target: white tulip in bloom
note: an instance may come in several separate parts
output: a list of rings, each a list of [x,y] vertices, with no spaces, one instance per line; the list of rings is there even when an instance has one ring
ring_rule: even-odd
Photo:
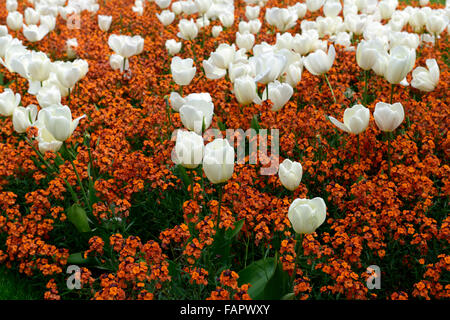
[[[267,8],[265,18],[269,25],[276,26],[279,31],[285,31],[295,26],[297,22],[298,18],[297,14],[295,10],[291,10],[284,8],[280,8],[275,7],[271,8]]]
[[[250,51],[252,48],[255,42],[255,37],[254,35],[250,33],[246,33],[242,34],[240,32],[236,32],[236,45],[240,48],[247,49],[245,50]]]
[[[324,5],[325,1],[326,0],[306,0],[306,4],[308,11],[313,12],[317,11]]]
[[[325,222],[326,218],[326,205],[323,199],[318,197],[311,199],[302,199],[298,198],[293,201],[289,208],[288,213],[288,217],[293,228],[296,233],[301,234],[309,234],[315,232],[316,229]]]
[[[301,62],[297,62],[289,65],[285,73],[285,82],[289,84],[293,88],[297,86],[297,84],[301,81],[303,68],[303,63]]]
[[[158,12],[156,15],[158,19],[164,26],[168,26],[169,25],[173,22],[175,18],[175,14],[169,10],[165,10],[160,13],[159,15]]]
[[[208,129],[212,122],[212,118],[214,113],[214,103],[201,99],[188,99],[184,105],[179,109],[180,117],[181,121],[185,127],[189,130],[193,131],[198,134],[202,134],[203,125],[205,130]]]
[[[199,12],[201,16],[205,14],[208,11],[212,4],[212,1],[210,0],[195,0],[194,2],[197,8],[198,14]]]
[[[349,14],[345,16],[345,26],[347,27],[347,31],[349,31],[357,35],[359,35],[363,33],[366,27],[367,21],[367,17],[362,15],[353,14]]]
[[[68,139],[72,134],[78,125],[80,120],[86,116],[84,115],[73,120],[70,108],[66,106],[58,105],[53,105],[46,108],[40,110],[38,114],[38,121],[43,123],[45,127],[54,138],[59,141],[64,141]]]
[[[24,13],[25,23],[28,25],[36,25],[39,23],[40,19],[40,15],[37,11],[30,7],[29,7],[25,9]]]
[[[329,117],[330,121],[337,127],[342,130],[348,133],[351,133],[356,135],[361,133],[365,131],[369,125],[370,115],[370,110],[367,108],[359,104],[357,104],[352,107],[345,109],[343,119],[343,123],[339,121],[333,117]]]
[[[225,76],[227,71],[224,69],[217,67],[213,62],[213,58],[211,57],[207,60],[203,60],[203,63],[202,63],[206,78],[212,80],[220,79],[221,78]]]
[[[49,151],[53,152],[57,152],[61,147],[63,142],[56,139],[46,127],[42,120],[40,122],[39,120],[34,123],[34,127],[38,128],[38,134],[36,138],[38,142],[38,148],[41,153],[44,153]]]
[[[386,20],[391,18],[392,14],[393,14],[397,5],[397,2],[388,0],[384,0],[379,2],[378,7],[380,12],[381,18]]]
[[[171,0],[155,0],[155,1],[159,8],[163,9],[168,8],[171,2]]]
[[[183,59],[178,56],[172,57],[171,66],[171,71],[173,79],[177,84],[182,86],[189,85],[194,77],[196,72],[196,68],[193,64],[193,60],[191,58]]]
[[[434,90],[437,85],[439,81],[440,72],[439,67],[435,59],[426,59],[426,63],[428,70],[423,67],[418,67],[412,71],[412,77],[411,86],[418,89],[422,91],[429,92]]]
[[[377,39],[372,40],[363,40],[358,44],[356,54],[356,60],[361,69],[368,70],[372,69],[376,62],[378,58],[379,52],[385,52],[384,47],[382,42]]]
[[[36,42],[41,40],[48,34],[49,30],[48,26],[46,25],[42,24],[38,26],[36,25],[32,25],[26,26],[28,25],[23,25],[23,34],[26,39],[31,42]]]
[[[257,94],[257,88],[256,84],[255,79],[250,76],[246,75],[235,79],[234,82],[234,93],[236,98],[239,103],[243,105],[247,105],[253,102],[257,103],[259,102],[259,98]]]
[[[293,191],[299,187],[302,177],[303,172],[302,165],[298,162],[293,161],[286,159],[279,165],[278,175],[281,182],[284,187],[289,190]]]
[[[236,51],[235,45],[230,45],[223,43],[218,46],[218,48],[212,53],[211,54],[211,62],[216,66],[219,68],[223,69],[227,69],[230,63],[234,61],[234,59]]]
[[[258,6],[246,6],[245,11],[245,15],[248,20],[258,19],[260,12],[260,7]]]
[[[287,83],[281,83],[276,80],[276,81],[269,83],[263,93],[263,101],[267,99],[267,95],[269,100],[273,103],[272,111],[278,111],[289,101],[293,94],[293,90],[292,86]]]
[[[253,19],[248,22],[248,25],[250,29],[250,33],[255,34],[259,33],[260,30],[262,25],[261,21],[258,19]]]
[[[234,14],[226,13],[228,14],[221,14],[219,15],[219,19],[223,27],[227,28],[232,26],[234,22]]]
[[[212,99],[209,93],[192,93],[185,97],[184,98],[180,96],[177,92],[171,92],[169,99],[169,101],[173,109],[177,112],[179,112],[179,109],[185,104],[194,104],[195,106],[197,100],[202,100],[208,103],[212,103]],[[190,102],[195,101],[192,103]]]
[[[177,41],[173,39],[166,40],[165,45],[165,46],[167,50],[170,55],[174,55],[178,53],[181,49],[182,43]]]
[[[50,72],[49,78],[42,83],[42,87],[47,87],[54,86],[58,88],[62,97],[64,97],[68,96],[69,90],[69,89],[60,83],[56,74],[56,70]]]
[[[228,75],[231,82],[234,83],[237,78],[245,76],[251,76],[252,78],[256,75],[252,67],[249,63],[245,62],[238,62],[236,63],[230,63],[228,70]]]
[[[256,74],[255,81],[264,84],[275,81],[281,74],[284,70],[287,64],[287,59],[284,55],[280,54],[276,54],[272,52],[267,52],[253,57],[252,56],[251,61],[255,63],[255,70]]]
[[[426,28],[429,33],[433,34],[438,35],[444,31],[447,26],[448,22],[448,18],[447,18],[443,15],[435,13],[433,14],[428,15],[426,23]]]
[[[71,62],[66,62],[58,61],[53,63],[53,70],[56,75],[59,83],[70,90],[81,77],[81,70]]]
[[[78,43],[76,38],[71,38],[73,39],[68,39],[66,42],[66,52],[69,59],[72,59],[76,57],[76,48],[78,47]]]
[[[98,24],[101,31],[107,32],[109,29],[111,25],[112,20],[112,16],[100,15],[98,15]]]
[[[416,9],[411,14],[409,18],[408,23],[413,27],[414,31],[418,33],[421,32],[427,21],[427,14],[424,10],[420,9]]]
[[[8,12],[12,12],[16,11],[18,7],[18,3],[17,0],[7,0],[6,3],[6,8]]]
[[[249,23],[245,21],[241,21],[240,23],[239,21],[238,30],[239,28],[239,33],[243,34],[246,33],[250,33],[250,27]]]
[[[203,165],[203,171],[212,184],[224,183],[232,177],[234,170],[234,162],[235,152],[233,147],[229,144],[228,140],[224,139],[216,139],[206,145],[204,150]]]
[[[114,34],[109,36],[108,44],[113,51],[118,54],[125,58],[128,58],[132,56],[140,54],[143,50],[144,44],[144,40],[141,36],[137,35],[132,37],[123,35],[116,35]]]
[[[41,108],[45,108],[50,106],[52,105],[59,104],[61,101],[61,95],[60,91],[58,87],[54,85],[49,85],[51,86],[43,86],[39,91],[36,97]]]
[[[40,24],[43,25],[47,26],[49,30],[49,32],[54,30],[56,26],[56,17],[55,17],[51,15],[41,15],[40,18]]]
[[[16,57],[11,60],[11,66],[13,70],[18,73],[29,81],[29,88],[28,92],[31,94],[37,94],[41,86],[41,82],[48,79],[51,67],[51,62],[45,53],[41,52],[30,51],[29,53]]]
[[[27,128],[33,125],[36,120],[37,115],[38,111],[36,105],[32,104],[25,108],[20,106],[15,109],[12,116],[12,120],[14,129],[17,133],[22,133],[26,132]]]
[[[216,38],[217,37],[218,37],[223,30],[223,27],[221,26],[213,26],[211,30],[212,36]]]
[[[415,63],[416,55],[415,50],[411,48],[404,46],[398,46],[391,49],[389,57],[387,63],[385,71],[384,76],[387,81],[392,84],[399,84],[413,68]]]
[[[179,31],[177,34],[178,37],[183,39],[186,40],[192,40],[196,38],[198,34],[198,28],[196,24],[193,19],[188,20],[186,19],[181,19],[178,25]]]
[[[182,5],[181,1],[175,1],[177,2],[173,2],[171,6],[171,11],[175,13],[177,15],[181,14],[183,11]]]
[[[304,56],[310,52],[314,51],[317,45],[316,45],[319,41],[319,36],[317,30],[313,29],[313,30],[304,31],[301,35],[297,34],[293,37],[291,45],[293,51],[300,54]]]
[[[14,94],[14,93],[11,89],[7,88],[1,93],[0,94],[0,115],[5,116],[11,116],[16,108],[19,106],[21,99],[21,95],[18,93]]]
[[[334,62],[335,58],[335,49],[333,45],[331,45],[328,50],[328,54],[323,51],[319,49],[314,52],[309,54],[303,61],[304,65],[311,74],[316,75],[321,75],[327,73],[331,68]]]
[[[198,167],[198,165],[202,163],[204,146],[203,137],[192,131],[188,131],[178,130],[177,133],[176,142],[174,150],[173,159],[172,160],[177,164],[181,165],[186,168],[191,169]]]
[[[323,9],[325,16],[330,17],[334,17],[338,16],[341,10],[342,10],[342,6],[339,0],[326,0],[325,5],[324,3]]]
[[[292,10],[297,13],[298,19],[302,19],[306,14],[307,10],[307,7],[305,3],[302,3],[298,2],[293,6],[288,7],[289,10]]]
[[[3,25],[0,25],[0,38],[4,37],[8,35],[8,30],[7,26]]]
[[[7,25],[9,28],[10,29],[14,31],[17,31],[21,29],[23,24],[23,16],[20,12],[16,11],[12,12],[9,12],[7,18]]]
[[[378,102],[375,107],[373,115],[376,123],[378,127],[381,131],[390,132],[394,131],[404,120],[404,110],[402,104],[397,102],[391,105],[387,103],[382,102]]]

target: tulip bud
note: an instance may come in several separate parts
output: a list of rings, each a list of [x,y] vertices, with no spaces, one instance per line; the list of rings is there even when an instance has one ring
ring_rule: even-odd
[[[293,191],[298,188],[302,178],[302,172],[303,174],[301,163],[293,161],[286,159],[280,164],[278,173],[280,181],[285,188],[291,191]]]
[[[98,17],[98,24],[101,31],[107,32],[109,29],[111,25],[112,20],[112,16],[100,15]]]
[[[195,168],[202,163],[204,146],[203,137],[194,132],[189,131],[177,130],[177,137],[173,155],[172,156],[174,162],[186,168],[191,169]]]
[[[243,48],[249,51],[251,50],[255,42],[255,37],[253,34],[249,33],[241,34],[240,32],[236,32],[236,43],[239,48]]]
[[[313,12],[318,11],[324,4],[325,0],[306,0],[306,4],[308,11]]]
[[[234,93],[238,102],[243,105],[249,104],[257,100],[258,96],[256,91],[257,89],[255,80],[251,76],[246,75],[235,79],[234,82]]]
[[[213,37],[218,37],[223,30],[222,26],[213,26],[211,32]]]
[[[169,6],[171,2],[171,0],[155,0],[155,1],[159,8],[164,9],[168,7],[169,7]]]
[[[434,90],[438,83],[440,74],[439,67],[435,59],[426,59],[426,63],[428,70],[422,67],[418,67],[413,71],[412,76],[413,78],[411,82],[411,86],[418,89],[422,91],[429,92]]]
[[[230,13],[226,14],[221,14],[219,15],[219,19],[223,26],[227,28],[232,26],[234,22],[234,14],[229,14]]]
[[[216,139],[206,145],[204,150],[203,167],[203,171],[212,184],[222,183],[225,182],[231,178],[234,170],[234,162],[235,152],[233,148],[226,139]]]
[[[164,26],[168,26],[169,25],[173,22],[175,18],[175,14],[169,10],[165,10],[160,13],[162,14],[156,14],[156,15],[158,19]]]
[[[342,6],[339,0],[326,0],[326,1],[323,7],[323,10],[326,17],[334,17],[338,16],[341,10],[342,10]]]
[[[359,104],[357,104],[350,108],[347,108],[344,112],[343,121],[345,122],[341,123],[333,117],[329,117],[330,121],[336,126],[340,129],[348,133],[357,134],[364,132],[367,128],[369,124],[370,117],[370,113],[369,109]]]
[[[384,76],[389,83],[394,84],[399,84],[406,76],[412,69],[415,63],[416,55],[414,49],[409,48],[405,46],[397,46],[391,50],[387,63],[385,72]]]
[[[295,199],[290,206],[288,212],[288,217],[293,228],[296,233],[301,234],[309,234],[314,232],[326,219],[326,205],[323,199],[319,197],[317,197],[310,200],[308,199]]]
[[[17,0],[7,0],[6,3],[6,8],[8,12],[12,12],[16,11],[18,7],[18,3]]]
[[[446,27],[448,23],[448,17],[447,19],[442,15],[434,13],[435,14],[430,14],[427,18],[426,27],[427,31],[432,34],[438,35],[443,32]]]
[[[184,19],[181,19],[178,25],[179,31],[177,34],[178,37],[183,39],[186,40],[192,40],[196,38],[198,34],[198,28],[196,24],[193,19],[188,20]]]
[[[32,8],[28,7],[29,8],[26,8],[24,12],[25,22],[28,25],[37,25],[39,22],[40,18],[40,14]]]
[[[390,132],[394,131],[404,120],[404,111],[403,107],[401,103],[388,104],[383,102],[378,102],[375,107],[373,115],[376,123],[378,127],[381,131]]]
[[[10,29],[14,31],[17,31],[21,29],[23,24],[23,17],[21,13],[17,11],[13,11],[15,12],[9,12],[7,18],[7,24]]]
[[[268,94],[268,98],[273,104],[272,111],[278,111],[289,101],[293,94],[293,88],[287,83],[280,83],[278,80],[273,82],[269,83],[267,87],[264,91],[262,101],[266,100]]]
[[[246,6],[245,11],[245,15],[248,20],[258,19],[258,18],[260,11],[260,7],[258,6]]]
[[[178,53],[181,49],[182,43],[177,41],[173,39],[170,39],[165,42],[165,46],[167,50],[170,55],[174,55]]]
[[[28,127],[32,126],[36,120],[37,114],[37,106],[32,104],[25,108],[20,106],[16,108],[15,109],[13,113],[12,119],[14,130],[18,133],[24,133]]]
[[[193,60],[191,58],[183,59],[177,56],[172,58],[171,65],[171,71],[173,79],[178,85],[189,85],[194,77],[196,72],[196,68],[193,64]]]
[[[16,108],[20,105],[21,95],[18,93],[14,94],[14,93],[11,89],[7,88],[5,89],[4,89],[3,93],[0,93],[0,114],[3,116],[11,116]]]

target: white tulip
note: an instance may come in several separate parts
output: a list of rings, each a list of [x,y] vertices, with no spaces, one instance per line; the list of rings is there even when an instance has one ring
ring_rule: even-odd
[[[177,112],[179,112],[179,109],[185,104],[191,104],[197,105],[195,101],[200,100],[202,100],[208,103],[211,103],[212,101],[211,97],[209,93],[192,93],[187,96],[184,98],[180,96],[177,92],[171,92],[169,99],[169,101],[173,109]],[[191,103],[189,103],[193,101],[195,102]]]
[[[269,25],[275,26],[281,31],[285,31],[295,26],[297,22],[298,17],[295,10],[291,10],[284,8],[280,8],[275,7],[271,8],[267,8],[265,18]]]
[[[227,28],[232,26],[234,22],[234,14],[220,14],[219,17],[219,19],[223,27]]]
[[[76,38],[71,38],[73,39],[68,39],[66,42],[66,52],[69,59],[72,59],[76,57],[76,48],[78,47],[78,43]]]
[[[21,29],[23,24],[23,16],[20,12],[16,11],[12,12],[9,12],[7,18],[7,25],[9,28],[10,29],[14,31],[17,31]]]
[[[278,174],[280,181],[285,188],[291,191],[297,189],[300,184],[302,177],[303,172],[302,165],[298,162],[292,161],[286,158],[279,166]]]
[[[25,108],[20,106],[16,108],[15,109],[12,116],[12,120],[14,129],[17,133],[22,133],[26,132],[27,128],[33,125],[36,120],[38,110],[36,105],[32,104]]]
[[[28,92],[31,94],[37,94],[41,86],[41,82],[48,79],[51,67],[51,62],[44,52],[38,52],[32,51],[28,53],[11,59],[11,66],[14,71],[18,73],[29,81],[29,88]]]
[[[252,78],[256,75],[255,74],[254,70],[250,64],[246,62],[238,62],[234,63],[230,63],[228,70],[229,79],[233,84],[237,78],[244,76],[251,76]]]
[[[208,11],[212,4],[212,1],[210,0],[195,0],[194,2],[197,8],[197,11],[201,14],[199,15],[203,15]]]
[[[28,41],[32,42],[36,42],[41,40],[48,34],[49,30],[48,26],[43,24],[42,24],[38,26],[36,25],[32,25],[26,26],[28,25],[23,25],[23,34]]]
[[[290,206],[288,212],[288,217],[293,228],[296,233],[301,234],[309,234],[315,232],[316,229],[325,222],[326,218],[326,205],[323,199],[318,197],[311,199],[295,199]]]
[[[144,44],[144,40],[141,36],[137,35],[132,37],[123,35],[117,35],[113,34],[109,36],[108,43],[109,47],[116,53],[120,55],[125,58],[128,58],[132,56],[140,54],[143,50]]]
[[[155,0],[155,1],[159,8],[164,9],[168,7],[169,7],[169,6],[171,2],[171,0]]]
[[[212,53],[211,54],[211,60],[213,64],[219,68],[223,69],[227,69],[230,63],[234,61],[236,50],[235,46],[223,43],[218,46],[218,48]]]
[[[56,75],[59,82],[60,83],[65,87],[69,89],[73,88],[75,84],[81,77],[81,70],[74,65],[70,62],[65,62],[59,61],[53,63],[53,70]]]
[[[306,4],[308,11],[313,12],[317,11],[324,5],[325,1],[326,0],[306,0]]]
[[[250,29],[250,33],[255,34],[256,34],[260,31],[262,24],[260,20],[258,19],[253,19],[248,22],[248,25]]]
[[[203,125],[205,130],[211,125],[214,112],[214,107],[213,103],[203,100],[197,99],[199,100],[189,100],[179,109],[180,117],[181,121],[185,127],[189,130],[196,132],[198,134],[202,134]]]
[[[39,91],[36,97],[41,108],[45,108],[50,106],[52,105],[59,104],[61,101],[61,95],[60,91],[58,87],[54,85],[49,85],[51,86],[43,86]]]
[[[48,28],[49,32],[54,30],[56,26],[56,17],[55,17],[51,15],[41,15],[40,18],[40,24],[43,25],[44,25]]]
[[[379,52],[384,52],[384,48],[383,44],[380,40],[377,39],[373,40],[363,40],[358,44],[356,54],[356,59],[357,63],[361,69],[366,70],[370,70],[375,64],[377,60]]]
[[[4,37],[8,35],[8,30],[7,26],[3,25],[0,25],[0,38]]]
[[[411,86],[418,89],[422,91],[429,92],[434,90],[437,85],[439,81],[440,72],[439,67],[435,59],[426,59],[426,63],[428,70],[423,67],[417,67],[412,73],[413,78],[411,82]]]
[[[236,32],[236,45],[240,48],[247,49],[245,50],[250,51],[252,48],[255,42],[255,37],[253,34],[249,33],[241,34],[240,32]]]
[[[264,84],[275,81],[279,77],[287,65],[287,61],[286,57],[280,54],[275,54],[272,52],[268,52],[251,58],[253,62],[254,60],[256,74],[255,81]]]
[[[0,115],[5,116],[11,116],[16,108],[20,105],[21,95],[18,93],[14,94],[14,93],[11,89],[7,88],[1,93],[0,94]]]
[[[295,12],[298,17],[298,19],[302,19],[306,14],[307,10],[307,7],[305,3],[302,3],[298,2],[293,6],[288,7],[289,11],[290,10],[296,11]]]
[[[303,64],[302,62],[298,62],[289,65],[285,73],[285,81],[293,87],[296,87],[299,82],[301,81],[303,68]]]
[[[39,120],[34,123],[34,126],[38,128],[38,134],[36,138],[38,142],[38,147],[40,152],[43,153],[50,151],[53,152],[57,152],[61,147],[63,142],[56,139],[55,138],[45,126],[42,120],[40,122]]]
[[[387,81],[392,84],[399,84],[406,76],[410,72],[414,66],[416,57],[415,50],[411,48],[404,46],[400,46],[393,48],[390,52],[389,58],[386,67],[384,76]]]
[[[181,1],[182,7],[182,11],[183,11],[185,15],[192,15],[198,12],[198,11],[197,7],[194,1],[193,1],[187,0],[189,1]]]
[[[378,127],[381,131],[390,132],[394,131],[404,120],[404,111],[403,107],[401,103],[388,104],[383,102],[378,102],[375,107],[373,115],[376,123]]]
[[[438,35],[444,31],[447,26],[448,22],[448,18],[444,17],[443,15],[437,14],[432,14],[427,17],[426,28],[429,33],[433,34]]]
[[[12,12],[16,11],[18,7],[18,3],[17,0],[7,0],[6,3],[6,9],[8,12]]]
[[[365,131],[369,125],[370,115],[370,110],[367,108],[359,104],[357,104],[352,107],[345,109],[343,119],[343,123],[339,121],[333,117],[329,117],[330,121],[337,127],[345,132],[350,133],[357,135]]]
[[[391,17],[394,12],[397,5],[396,4],[394,1],[386,0],[384,0],[379,2],[378,7],[380,12],[381,18],[386,20],[391,18]]]
[[[175,1],[177,2],[173,2],[171,8],[172,12],[173,12],[177,15],[181,14],[183,10],[181,1]]]
[[[342,6],[339,0],[326,0],[325,5],[324,3],[323,9],[325,16],[330,17],[334,17],[338,16],[341,10],[342,10]]]
[[[316,75],[321,75],[329,71],[334,63],[335,57],[335,49],[333,45],[331,45],[328,50],[328,54],[321,50],[317,50],[314,52],[309,54],[303,61],[304,65],[311,74]]]
[[[234,162],[235,152],[233,147],[229,144],[228,140],[224,139],[216,139],[206,145],[204,150],[203,165],[203,170],[205,174],[211,183],[215,184],[220,183],[224,183],[232,177],[234,170]]]
[[[253,102],[257,103],[259,102],[259,98],[257,94],[257,88],[255,79],[247,75],[246,76],[242,76],[234,80],[234,93],[238,102],[243,105],[246,105]]]
[[[212,36],[216,38],[217,37],[218,37],[223,30],[222,26],[213,26],[211,30]]]
[[[172,58],[171,65],[171,71],[173,79],[178,85],[189,85],[194,77],[196,72],[196,68],[193,64],[193,60],[191,58],[183,59],[177,56]]]
[[[72,121],[72,116],[71,111],[68,106],[57,105],[53,105],[46,108],[40,110],[38,114],[38,121],[42,122],[47,129],[56,140],[60,141],[64,141],[68,139],[72,134],[78,125],[80,120],[86,116],[84,115],[73,120]]]
[[[183,39],[186,40],[192,40],[196,38],[198,34],[198,28],[196,24],[193,19],[188,20],[184,19],[181,19],[178,25],[179,31],[177,34],[178,37]]]
[[[266,100],[267,98],[273,103],[272,107],[272,111],[278,111],[289,101],[293,94],[293,90],[292,86],[287,83],[280,83],[278,80],[273,82],[269,83],[267,87],[264,91],[262,101]]]
[[[175,18],[175,14],[169,10],[165,10],[160,13],[159,15],[158,12],[156,15],[158,19],[164,26],[168,26],[169,25],[173,22]]]
[[[186,168],[191,169],[198,167],[198,165],[202,163],[203,157],[204,146],[203,137],[192,131],[188,131],[178,130],[177,133],[176,143],[174,149],[173,159],[175,163],[181,165]]]
[[[245,15],[248,20],[258,19],[260,12],[260,7],[258,6],[246,6],[245,11]]]
[[[98,24],[101,31],[107,32],[109,29],[111,25],[112,20],[112,16],[100,15],[98,17]]]
[[[38,24],[40,19],[40,15],[37,11],[32,8],[29,7],[25,9],[24,13],[25,23],[28,25],[36,25]]]
[[[207,60],[203,60],[203,67],[205,74],[206,78],[212,80],[220,79],[226,75],[226,69],[223,69],[218,67],[213,63],[213,59],[211,57]]]
[[[170,55],[174,55],[180,52],[182,44],[181,42],[177,42],[177,41],[173,39],[166,40],[165,45],[165,46],[167,50]]]

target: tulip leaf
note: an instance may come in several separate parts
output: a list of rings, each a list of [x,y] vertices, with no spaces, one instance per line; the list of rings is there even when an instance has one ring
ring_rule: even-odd
[[[225,124],[221,121],[219,121],[221,120],[217,121],[217,124],[219,128],[221,131],[225,131],[226,129],[226,128]]]
[[[255,130],[257,133],[261,127],[260,128],[259,122],[256,115],[255,114],[252,118],[251,123],[251,128]]]
[[[279,300],[283,298],[289,291],[289,285],[290,283],[289,274],[282,269],[282,264],[278,262],[274,274],[271,278],[266,285],[264,289],[264,299],[269,300]]]
[[[67,264],[73,264],[75,265],[84,264],[88,263],[89,259],[84,258],[83,255],[85,253],[81,252],[77,252],[77,253],[70,254],[70,255],[67,260]]]
[[[77,204],[73,204],[67,211],[67,217],[70,222],[72,222],[79,232],[90,232],[91,230],[85,210],[79,205]]]
[[[234,223],[234,229],[230,229],[226,231],[226,238],[229,240],[231,240],[239,233],[243,226],[245,222],[245,218]]]
[[[276,272],[277,264],[274,257],[262,259],[254,262],[244,269],[239,272],[238,284],[241,285],[249,283],[251,286],[248,291],[248,293],[253,300],[264,299],[265,297],[265,289],[267,285]]]
[[[282,300],[294,300],[295,296],[296,295],[292,292],[290,293],[288,293],[284,295],[281,299]]]

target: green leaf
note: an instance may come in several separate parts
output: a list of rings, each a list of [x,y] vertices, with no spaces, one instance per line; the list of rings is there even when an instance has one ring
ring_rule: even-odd
[[[276,270],[277,265],[274,257],[270,257],[256,261],[238,273],[239,275],[238,284],[241,285],[248,283],[252,286],[249,288],[248,293],[253,300],[264,299],[265,288],[268,283],[273,276]]]
[[[251,128],[255,130],[257,132],[259,132],[260,127],[259,122],[256,115],[254,115],[251,121]]]
[[[88,261],[88,259],[83,258],[83,252],[77,252],[79,253],[74,253],[69,256],[67,262],[69,264],[73,264],[77,265],[82,264],[86,264]]]
[[[281,299],[282,300],[294,300],[295,296],[295,294],[291,292],[292,293],[288,293],[284,295]]]
[[[275,272],[271,279],[268,282],[264,289],[264,299],[271,300],[279,300],[283,298],[289,291],[289,287],[290,283],[289,274],[283,270],[281,263],[278,262]]]
[[[67,217],[69,221],[73,223],[79,232],[90,232],[91,230],[85,210],[79,205],[77,204],[73,204],[67,211]]]
[[[186,188],[186,192],[188,190],[188,186],[192,184],[192,180],[191,179],[188,175],[185,168],[183,166],[179,165],[176,166],[176,167],[179,174]]]
[[[226,128],[225,124],[221,121],[219,121],[221,120],[217,121],[217,124],[219,128],[221,131],[225,131],[226,129]]]
[[[227,229],[225,237],[229,240],[231,240],[239,233],[243,226],[245,222],[245,218],[234,223],[234,229]]]

